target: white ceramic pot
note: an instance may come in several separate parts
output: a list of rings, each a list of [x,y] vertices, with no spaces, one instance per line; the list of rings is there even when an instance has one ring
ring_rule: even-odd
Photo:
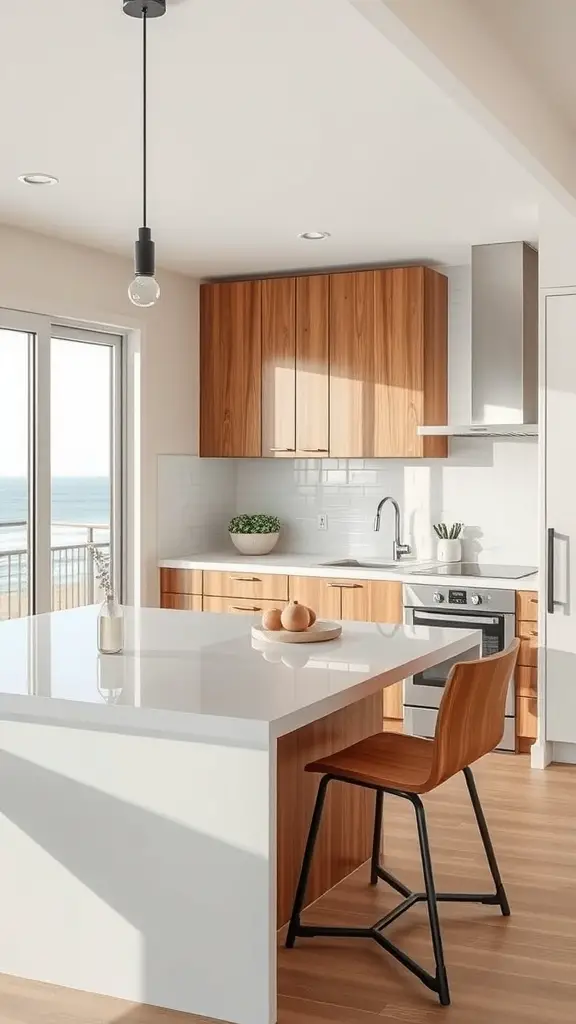
[[[230,533],[231,540],[239,552],[246,555],[265,555],[272,551],[278,540],[279,536],[279,532],[274,533],[266,533],[246,534]]]
[[[443,539],[438,541],[437,548],[437,561],[447,563],[459,562],[462,556],[461,543],[460,539]]]

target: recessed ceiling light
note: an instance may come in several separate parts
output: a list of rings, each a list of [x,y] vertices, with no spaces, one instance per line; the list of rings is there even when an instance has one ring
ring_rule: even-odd
[[[59,179],[57,177],[47,174],[34,172],[36,173],[27,173],[19,176],[18,180],[23,183],[30,185],[54,185],[59,183]]]
[[[330,232],[322,231],[307,231],[299,234],[298,237],[304,240],[323,240],[330,237]]]

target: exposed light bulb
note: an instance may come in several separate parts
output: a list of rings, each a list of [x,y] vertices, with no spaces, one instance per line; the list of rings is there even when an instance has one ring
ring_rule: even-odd
[[[155,304],[158,300],[160,296],[160,288],[154,276],[148,275],[147,276],[137,275],[129,286],[128,291],[129,297],[133,304],[142,307],[149,307]]]

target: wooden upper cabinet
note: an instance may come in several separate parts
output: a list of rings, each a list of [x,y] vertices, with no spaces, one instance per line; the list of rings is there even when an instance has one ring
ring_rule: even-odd
[[[447,422],[447,278],[435,271],[421,266],[202,285],[201,292],[200,389],[200,456],[299,457],[420,458],[447,455],[447,437],[418,437],[417,426]]]
[[[262,454],[261,437],[261,281],[245,281],[201,285],[200,297],[200,423],[199,454],[205,457],[258,457]]]
[[[447,278],[432,270],[420,266],[331,275],[330,284],[330,455],[337,457],[418,457],[444,456],[447,452],[447,438],[420,438],[416,432],[419,425],[447,422]]]
[[[330,275],[312,275],[296,279],[296,443],[297,453],[306,457],[320,457],[329,455],[329,311]]]
[[[329,275],[314,275],[309,277],[267,279],[262,282],[262,455],[272,457],[321,457],[329,454]]]
[[[374,333],[374,271],[332,274],[330,284],[330,454],[341,457],[374,455],[373,363]]]
[[[296,278],[267,279],[262,281],[262,455],[266,457],[294,457],[296,446]]]

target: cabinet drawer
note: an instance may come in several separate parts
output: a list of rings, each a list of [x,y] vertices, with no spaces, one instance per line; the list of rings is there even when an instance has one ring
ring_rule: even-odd
[[[268,609],[278,608],[278,602],[273,600],[266,600],[220,597],[213,597],[205,596],[203,599],[203,610],[206,612],[211,612],[235,614],[250,614],[257,615]]]
[[[176,594],[171,594],[163,592],[161,595],[161,607],[164,608],[178,610],[202,611],[202,599],[201,595]]]
[[[525,592],[519,591],[516,595],[516,621],[537,621],[538,615],[538,595],[534,592]]]
[[[537,698],[537,669],[519,665],[516,669],[516,695],[520,697]]]
[[[203,590],[204,595],[216,597],[253,598],[286,602],[288,598],[288,577],[283,575],[236,572],[204,571]]]
[[[160,588],[161,592],[169,594],[177,594],[202,595],[202,570],[188,569],[160,568]]]
[[[516,699],[516,721],[517,737],[526,739],[536,740],[537,736],[537,700],[532,697],[518,696]]]
[[[525,621],[517,624],[517,635],[520,639],[520,648],[518,660],[518,665],[533,668],[537,668],[538,660],[538,634],[537,625],[535,622]]]

